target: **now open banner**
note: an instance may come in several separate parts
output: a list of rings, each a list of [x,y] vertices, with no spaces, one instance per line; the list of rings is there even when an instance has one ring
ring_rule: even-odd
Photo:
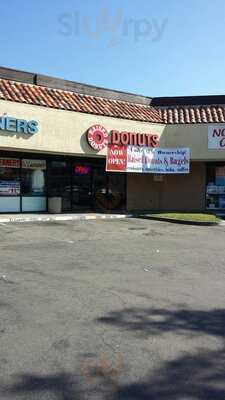
[[[188,148],[167,149],[143,147],[130,145],[124,146],[113,145],[109,144],[107,154],[106,171],[117,172],[143,173],[164,174],[186,174],[190,172],[190,149]]]

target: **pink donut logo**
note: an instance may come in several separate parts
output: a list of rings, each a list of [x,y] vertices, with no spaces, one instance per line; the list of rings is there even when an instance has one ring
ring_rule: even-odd
[[[100,125],[94,125],[90,127],[87,132],[87,140],[89,144],[94,150],[99,151],[103,149],[107,146],[108,142],[108,133],[104,127]]]

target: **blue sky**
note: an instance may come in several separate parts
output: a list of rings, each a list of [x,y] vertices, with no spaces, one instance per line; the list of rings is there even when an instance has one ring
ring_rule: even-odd
[[[225,94],[225,0],[190,0],[186,1],[176,0],[75,0],[40,0],[36,1],[20,0],[9,1],[1,0],[1,15],[0,34],[1,40],[0,65],[59,77],[85,83],[152,96],[198,95],[207,94]]]

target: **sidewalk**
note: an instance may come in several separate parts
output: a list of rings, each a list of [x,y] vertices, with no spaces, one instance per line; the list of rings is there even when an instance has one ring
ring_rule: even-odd
[[[41,214],[37,213],[38,214],[0,214],[0,224],[16,222],[24,223],[25,222],[38,222],[67,221],[86,220],[107,219],[118,219],[129,218],[133,215],[129,214],[110,214],[94,213],[64,214],[51,214],[45,213]]]

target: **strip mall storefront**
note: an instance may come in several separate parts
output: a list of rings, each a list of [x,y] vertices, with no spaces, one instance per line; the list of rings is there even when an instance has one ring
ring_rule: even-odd
[[[40,155],[28,153],[14,153],[2,152],[0,160],[0,212],[47,212],[50,198],[57,197],[62,198],[62,212],[102,211],[104,210],[121,211],[126,209],[126,178],[125,174],[105,173],[105,159],[99,159],[62,156]]]
[[[10,99],[6,92],[2,91],[0,86],[0,212],[48,212],[50,199],[56,197],[62,199],[62,212],[108,211],[113,212],[144,210],[181,210],[202,211],[207,210],[225,212],[225,123],[178,123],[152,122],[140,120],[135,109],[136,119],[106,115],[62,109],[39,104],[31,104],[32,98],[29,102]],[[166,161],[160,171],[160,154],[155,150],[157,157],[154,168],[146,166],[128,167],[131,157],[126,154],[134,148],[142,148],[142,159],[154,149],[173,151],[186,150],[179,164],[164,167]],[[106,166],[106,157],[110,146],[116,146],[128,156],[125,168],[122,160],[117,157],[116,166],[109,168],[110,156]],[[125,107],[123,102],[117,102],[117,107]],[[138,110],[146,110],[145,106],[141,105]],[[21,90],[19,82],[15,90]],[[26,84],[32,93],[33,87]],[[100,126],[100,135],[96,128]],[[168,160],[172,160],[171,153]],[[63,96],[68,94],[63,91]],[[58,95],[62,96],[62,90]]]

